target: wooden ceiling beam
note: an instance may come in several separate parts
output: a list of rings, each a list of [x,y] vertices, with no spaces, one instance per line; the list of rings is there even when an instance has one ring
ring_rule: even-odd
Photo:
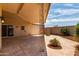
[[[25,3],[21,3],[17,11],[18,14],[22,9],[24,4]]]

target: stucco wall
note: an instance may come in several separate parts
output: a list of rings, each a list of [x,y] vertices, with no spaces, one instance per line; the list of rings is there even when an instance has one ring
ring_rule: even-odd
[[[45,34],[51,33],[50,34],[62,35],[61,30],[61,29],[65,27],[47,27],[49,28],[45,28]],[[75,27],[73,26],[67,26],[68,29],[71,35],[73,35],[75,32]]]
[[[43,34],[41,32],[42,32],[42,28],[41,25],[36,25],[28,22],[23,19],[19,16],[18,15],[9,13],[4,11],[3,14],[3,15],[7,17],[4,18],[5,22],[4,21],[3,25],[7,24],[5,25],[13,25],[14,29],[14,36],[24,36],[29,34],[33,35],[34,34],[35,35],[36,34],[40,35],[38,34]],[[21,26],[24,26],[25,28],[25,30],[21,30]],[[40,30],[41,28],[41,31]]]
[[[6,18],[4,25],[6,24],[7,25],[13,25],[14,29],[14,36],[24,36],[29,34],[33,35],[34,34],[39,34],[40,32],[40,27],[36,25],[30,24],[20,19],[13,19],[7,18],[9,19]],[[21,26],[24,26],[25,28],[25,30],[21,30]]]
[[[27,32],[26,24],[27,25],[23,20],[18,19],[14,18],[16,19],[12,18],[6,18],[6,19],[3,25],[13,25],[14,31],[14,36],[21,36],[29,34]],[[21,26],[25,26],[25,30],[21,30]]]

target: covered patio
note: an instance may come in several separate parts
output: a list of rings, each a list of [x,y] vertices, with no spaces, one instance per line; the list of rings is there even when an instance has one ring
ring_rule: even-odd
[[[7,55],[5,56],[10,55],[14,56],[17,55],[21,55],[25,56],[26,55],[32,56],[34,55],[38,56],[39,54],[39,56],[43,55],[41,56],[45,55],[45,56],[47,55],[45,46],[44,35],[44,23],[46,20],[46,19],[48,12],[50,4],[48,3],[11,3],[13,4],[9,3],[3,3],[5,4],[0,4],[0,55],[4,55],[2,56]]]

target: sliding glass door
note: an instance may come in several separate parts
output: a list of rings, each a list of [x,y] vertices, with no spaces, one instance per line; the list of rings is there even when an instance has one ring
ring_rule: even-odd
[[[2,35],[3,37],[8,36],[13,36],[14,34],[13,29],[13,25],[2,25]]]
[[[2,25],[2,36],[7,36],[7,26],[6,25]]]

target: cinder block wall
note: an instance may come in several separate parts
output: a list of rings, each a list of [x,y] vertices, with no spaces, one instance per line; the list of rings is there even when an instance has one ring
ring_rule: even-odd
[[[50,34],[62,35],[61,30],[61,29],[65,27],[47,27],[49,28],[45,28],[45,34],[51,33]],[[73,26],[67,26],[68,29],[71,35],[74,35],[75,31],[75,27]]]

